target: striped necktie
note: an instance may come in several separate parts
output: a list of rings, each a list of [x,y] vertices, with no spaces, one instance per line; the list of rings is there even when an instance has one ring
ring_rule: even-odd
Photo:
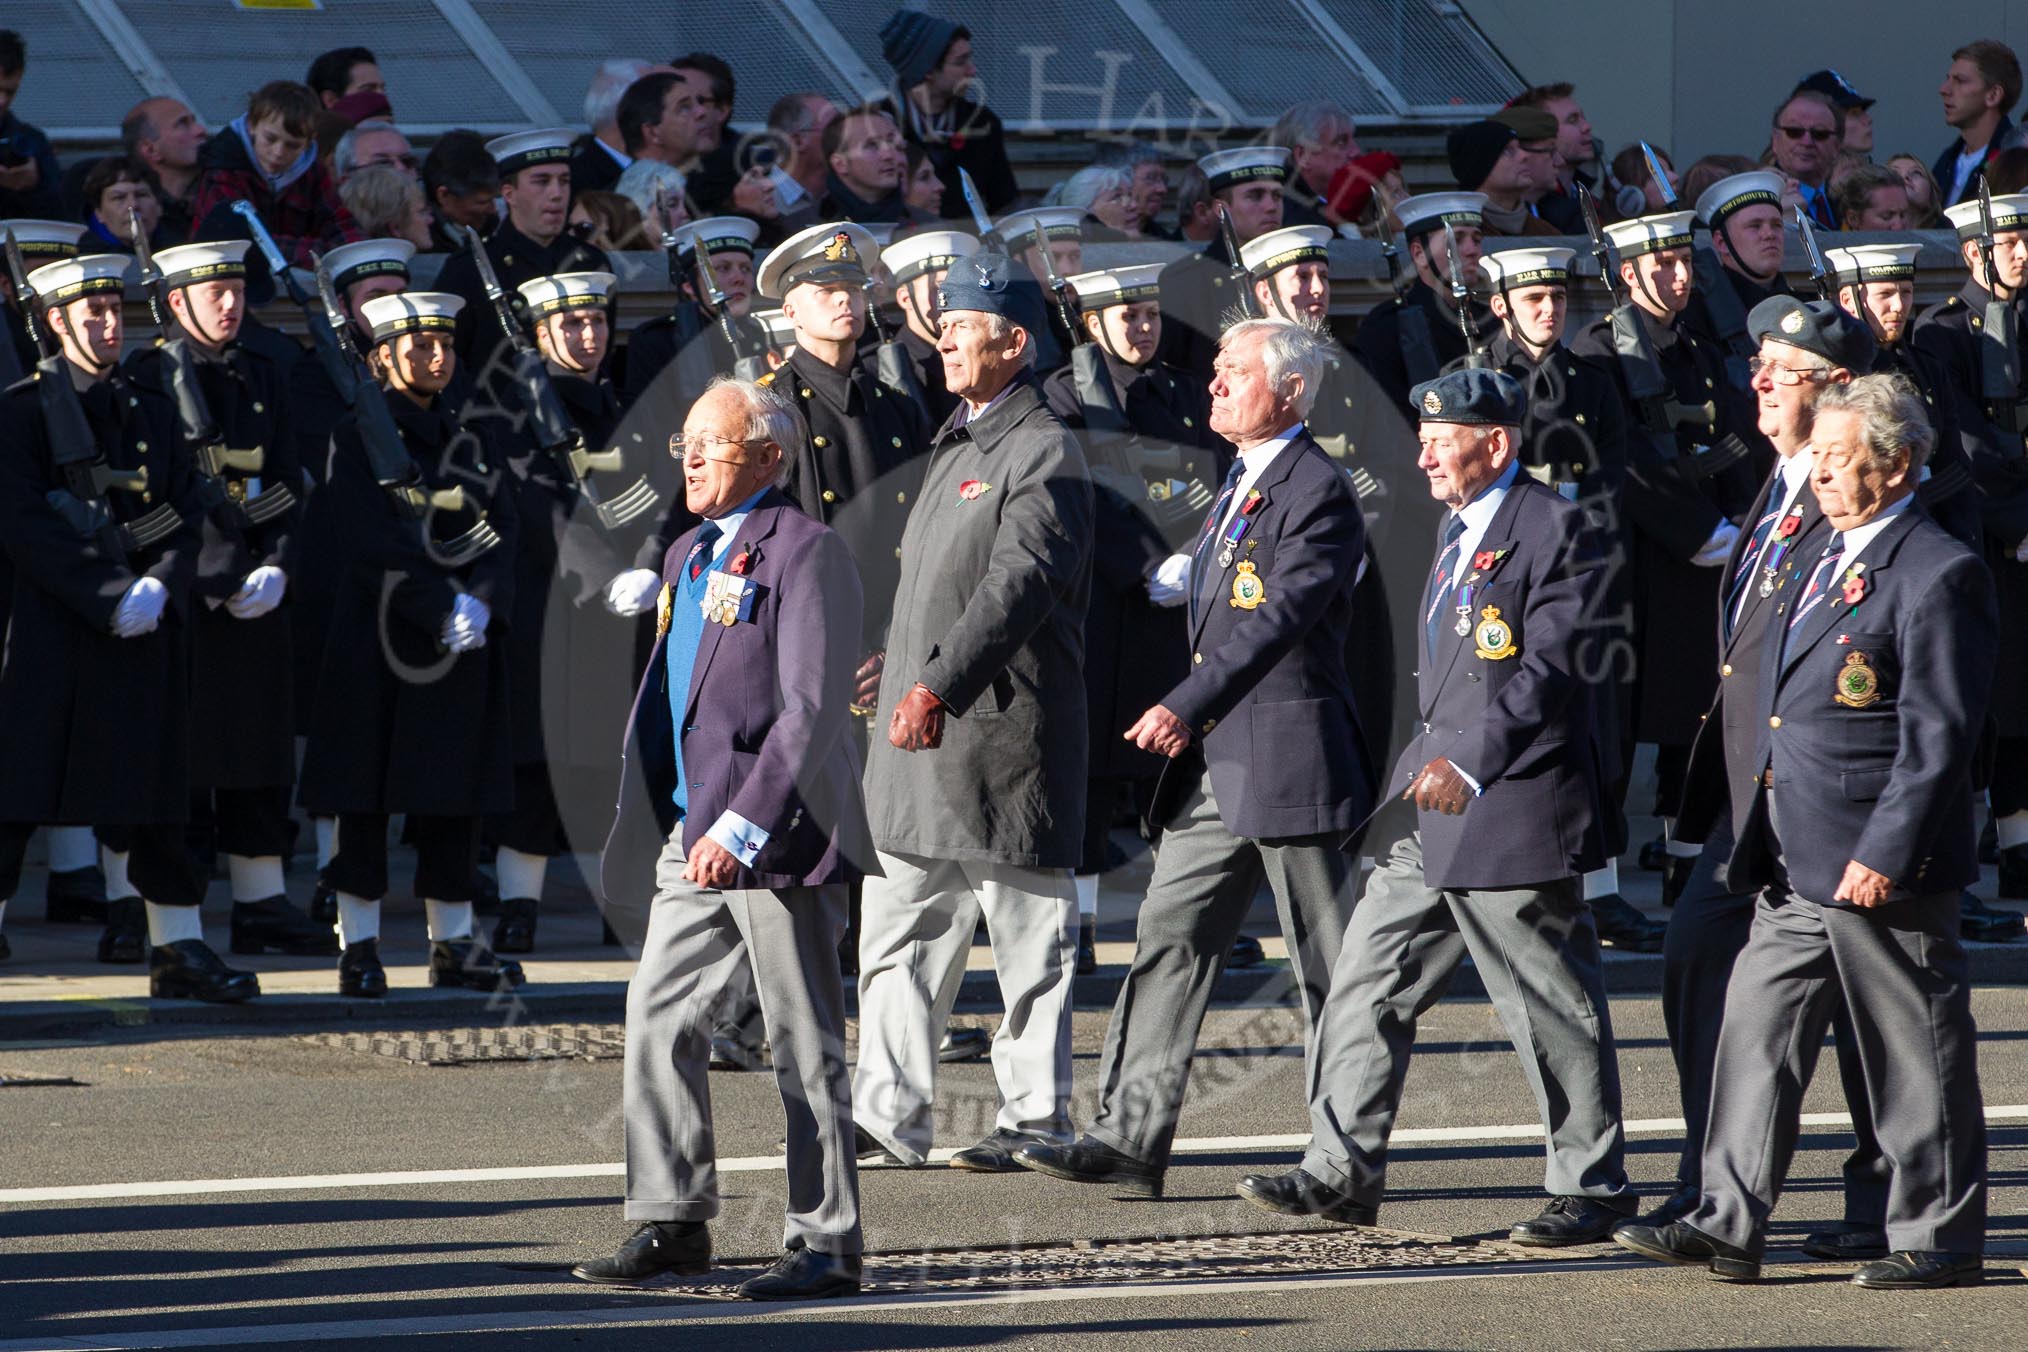
[[[1452,513],[1444,529],[1441,549],[1429,585],[1429,596],[1425,617],[1426,652],[1432,659],[1436,654],[1445,604],[1451,593],[1465,523],[1456,513]]]
[[[709,565],[712,550],[723,531],[715,522],[706,520],[700,527],[686,563],[688,580],[694,585]]]
[[[1807,589],[1790,617],[1784,643],[1784,653],[1788,639],[1805,617],[1826,600],[1834,578],[1845,553],[1842,532],[1833,535],[1811,576]]]
[[[1193,554],[1189,576],[1191,613],[1194,622],[1203,572],[1208,550],[1216,537],[1244,473],[1244,460],[1236,457],[1223,483],[1221,490],[1208,515]]]

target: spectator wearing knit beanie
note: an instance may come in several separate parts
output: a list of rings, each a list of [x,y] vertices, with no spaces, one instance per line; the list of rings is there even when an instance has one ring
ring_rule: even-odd
[[[991,110],[965,96],[976,76],[971,32],[965,27],[918,10],[905,9],[897,11],[879,30],[883,57],[894,72],[894,95],[883,103],[907,140],[922,147],[943,186],[941,213],[946,219],[971,220],[961,189],[960,170],[969,173],[988,211],[996,216],[1013,206],[1019,190],[1006,152],[1002,122]]]

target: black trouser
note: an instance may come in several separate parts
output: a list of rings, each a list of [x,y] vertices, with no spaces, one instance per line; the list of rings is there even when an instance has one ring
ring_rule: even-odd
[[[2000,737],[1996,743],[1990,794],[1992,814],[1997,819],[2019,812],[2028,811],[2028,738]]]
[[[149,825],[100,826],[95,831],[103,848],[128,855],[129,879],[145,900],[167,906],[198,906],[203,899],[204,883],[190,867],[184,849],[184,829],[181,824],[169,826]],[[39,824],[29,823],[0,823],[0,900],[9,900],[18,892],[27,844]]]
[[[1682,805],[1691,747],[1686,744],[1658,744],[1655,768],[1657,780],[1655,815],[1662,818],[1672,820],[1679,815]]]
[[[1095,777],[1088,780],[1085,825],[1080,864],[1075,872],[1080,875],[1101,874],[1105,872],[1111,830],[1122,802],[1129,802],[1137,783],[1135,777]]]
[[[547,858],[570,852],[570,847],[561,817],[549,766],[543,763],[519,764],[514,769],[514,808],[508,812],[494,815],[487,819],[487,835],[495,845],[525,854]]]
[[[290,790],[288,786],[250,789],[197,789],[192,792],[191,821],[215,853],[250,858],[285,855],[290,843]],[[193,829],[193,838],[199,838],[199,832]]]
[[[410,814],[407,819],[418,851],[413,893],[422,898],[453,902],[472,902],[480,894],[477,864],[480,820],[472,816],[447,817]],[[388,890],[387,814],[345,813],[338,816],[336,850],[324,871],[325,883],[335,890],[368,900],[383,899]]]

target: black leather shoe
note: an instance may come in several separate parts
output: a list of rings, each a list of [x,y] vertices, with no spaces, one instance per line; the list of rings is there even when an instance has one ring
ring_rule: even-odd
[[[1266,961],[1265,952],[1259,940],[1252,936],[1241,934],[1235,940],[1229,952],[1226,964],[1227,970],[1244,970],[1259,966]]]
[[[378,952],[378,941],[375,937],[345,947],[338,964],[339,994],[346,997],[378,999],[386,996],[389,988],[385,971]]]
[[[1680,897],[1698,861],[1693,857],[1668,856],[1664,863],[1661,896],[1661,904],[1666,908],[1673,908]]]
[[[947,1028],[938,1050],[938,1061],[944,1064],[967,1062],[980,1059],[990,1054],[992,1037],[985,1029],[973,1027]]]
[[[1665,837],[1659,836],[1641,845],[1638,856],[1638,867],[1644,871],[1662,871],[1667,855]]]
[[[742,1029],[730,1024],[722,1024],[713,1031],[710,1042],[709,1070],[748,1072],[765,1070],[769,1065],[765,1045],[751,1042]]]
[[[995,1173],[1021,1173],[1024,1167],[1013,1158],[1016,1151],[1031,1144],[1050,1144],[1044,1138],[1003,1129],[997,1129],[973,1146],[955,1152],[949,1163],[951,1168],[965,1171]]]
[[[1928,1251],[1901,1251],[1861,1267],[1850,1279],[1854,1285],[1876,1290],[1914,1290],[1982,1284],[1984,1269],[1982,1255]]]
[[[98,962],[112,964],[138,964],[147,959],[147,941],[145,904],[139,897],[120,899],[109,904],[106,925],[98,941],[97,954]]]
[[[860,1169],[881,1168],[906,1168],[911,1167],[896,1154],[862,1128],[855,1125],[854,1129],[856,1162]]]
[[[1025,1145],[1014,1151],[1013,1159],[1023,1168],[1068,1181],[1109,1186],[1115,1191],[1153,1198],[1162,1197],[1165,1169],[1124,1154],[1091,1137],[1086,1135],[1069,1144],[1035,1143]]]
[[[94,923],[104,925],[108,920],[108,904],[104,874],[97,865],[80,869],[50,872],[47,880],[45,917],[49,923]]]
[[[323,925],[335,925],[338,918],[337,892],[320,878],[314,890],[306,912],[312,920]]]
[[[510,898],[500,902],[500,912],[493,936],[493,948],[496,952],[521,954],[533,952],[538,904],[534,898]]]
[[[1849,1261],[1860,1262],[1887,1258],[1889,1252],[1885,1229],[1847,1222],[1838,1228],[1809,1233],[1801,1247],[1803,1252],[1811,1256],[1832,1261]]]
[[[1098,967],[1095,949],[1095,919],[1085,916],[1080,922],[1074,975],[1089,976],[1096,974]]]
[[[1613,1231],[1613,1238],[1620,1246],[1644,1257],[1670,1264],[1707,1267],[1714,1279],[1730,1282],[1753,1282],[1759,1279],[1761,1268],[1760,1256],[1711,1237],[1682,1220],[1660,1227],[1632,1224],[1622,1225]]]
[[[1649,919],[1615,892],[1586,902],[1592,913],[1600,944],[1620,951],[1646,953],[1658,953],[1662,950],[1666,924]]]
[[[336,956],[340,950],[338,938],[331,926],[317,924],[308,914],[293,907],[284,894],[248,903],[235,903],[231,912],[230,951],[240,955],[259,955],[270,950],[291,956]]]
[[[1697,1188],[1681,1186],[1662,1202],[1638,1218],[1638,1223],[1651,1228],[1660,1228],[1696,1212],[1701,1200],[1701,1193]]]
[[[240,1003],[259,994],[258,979],[254,973],[229,968],[210,947],[201,940],[182,940],[150,949],[150,995],[159,999],[192,999],[212,1003]]]
[[[650,1222],[641,1224],[633,1236],[623,1243],[613,1257],[592,1260],[572,1268],[572,1274],[580,1279],[601,1284],[632,1285],[665,1273],[690,1276],[708,1273],[711,1265],[711,1247],[707,1224],[700,1222]]]
[[[1533,1247],[1562,1247],[1601,1242],[1611,1236],[1615,1227],[1631,1219],[1637,1210],[1637,1199],[1630,1196],[1608,1199],[1579,1196],[1558,1196],[1536,1217],[1512,1226],[1509,1238],[1513,1243]]]
[[[429,985],[490,991],[502,987],[517,987],[525,983],[525,975],[519,962],[498,958],[488,949],[471,939],[432,941],[430,946]]]
[[[862,1261],[859,1255],[829,1255],[804,1247],[797,1247],[786,1251],[768,1271],[739,1286],[739,1295],[757,1301],[800,1301],[847,1297],[859,1294],[862,1276]]]
[[[1961,939],[1979,942],[2005,942],[2021,936],[2024,931],[2024,919],[2020,912],[1992,907],[1967,889],[1959,897]],[[2009,896],[2003,880],[2000,896]]]
[[[1264,1209],[1285,1215],[1317,1217],[1338,1224],[1371,1226],[1377,1223],[1377,1208],[1360,1204],[1341,1192],[1299,1168],[1280,1175],[1247,1175],[1235,1187],[1241,1197]]]

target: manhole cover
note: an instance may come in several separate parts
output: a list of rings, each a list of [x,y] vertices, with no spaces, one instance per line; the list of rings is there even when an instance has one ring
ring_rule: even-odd
[[[624,1028],[618,1024],[568,1024],[416,1030],[322,1033],[304,1039],[314,1045],[428,1065],[448,1065],[556,1060],[616,1060],[624,1054]]]

